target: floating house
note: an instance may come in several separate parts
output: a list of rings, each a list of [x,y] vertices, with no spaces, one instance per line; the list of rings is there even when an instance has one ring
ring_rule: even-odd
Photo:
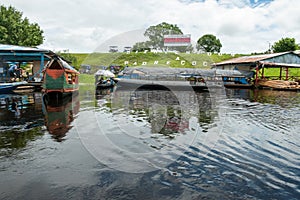
[[[50,62],[47,65],[43,71],[43,78],[42,91],[45,93],[69,93],[78,91],[79,88],[78,79],[79,72],[68,64],[68,63],[58,56],[54,56]]]
[[[292,85],[296,85],[296,83],[292,83],[300,79],[299,73],[291,75],[290,73],[291,69],[300,69],[300,57],[297,53],[293,52],[280,52],[282,53],[265,54],[261,55],[245,56],[228,60],[221,62],[213,64],[212,68],[216,69],[229,70],[236,70],[242,72],[252,72],[251,78],[254,82],[252,83],[256,86],[260,86],[261,83],[265,83],[267,81],[273,80],[283,81],[290,81],[291,83]],[[265,76],[265,69],[269,68],[278,68],[278,74],[270,76]],[[228,81],[234,79],[234,77],[227,77]],[[284,84],[290,85],[288,82]]]
[[[34,47],[27,47],[11,45],[0,44],[0,82],[8,82],[11,78],[8,72],[9,66],[12,62],[13,63],[19,66],[24,64],[30,66],[30,70],[27,75],[29,77],[26,77],[29,82],[41,82],[42,75],[42,71],[47,62],[51,60],[51,56],[55,55],[56,54],[51,51]]]

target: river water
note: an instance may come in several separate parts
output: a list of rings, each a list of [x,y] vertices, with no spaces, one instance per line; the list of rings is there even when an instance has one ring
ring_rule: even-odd
[[[47,103],[43,100],[41,93],[36,93],[0,96],[1,103],[0,116],[0,199],[296,199],[300,199],[300,93],[295,92],[263,90],[212,89],[205,92],[184,91],[146,90],[104,90],[95,92],[92,86],[82,86],[79,93],[62,101],[58,99],[52,100]],[[21,115],[16,114],[10,107],[11,99],[17,99]]]

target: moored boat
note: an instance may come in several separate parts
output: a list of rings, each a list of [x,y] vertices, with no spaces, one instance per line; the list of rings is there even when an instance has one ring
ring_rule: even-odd
[[[157,89],[166,87],[170,89],[182,90],[186,90],[191,87],[194,90],[206,90],[212,88],[232,87],[241,88],[249,88],[253,87],[253,80],[254,72],[250,71],[232,70],[209,69],[187,68],[161,68],[127,68],[122,72],[119,80],[117,85],[126,88],[135,87],[149,89]]]
[[[0,83],[0,94],[14,93],[12,92],[18,87],[27,83],[26,81],[21,81],[23,82],[18,82],[4,83]]]
[[[45,93],[70,93],[75,92],[79,90],[78,78],[79,72],[68,64],[68,63],[61,58],[57,56],[56,55],[49,63],[43,71],[43,78],[42,91]]]
[[[300,91],[300,87],[299,82],[293,81],[275,80],[259,80],[258,83],[258,87],[261,88],[266,89],[279,90],[296,91]]]
[[[185,90],[192,89],[196,90],[201,89],[207,89],[207,85],[203,82],[183,80],[172,81],[160,80],[155,80],[135,79],[119,79],[118,84],[117,82],[118,88],[125,89],[135,88],[146,89],[165,89],[167,88],[173,90]]]
[[[111,71],[107,70],[98,70],[95,74],[95,78],[96,90],[98,90],[110,88],[114,87],[116,84],[115,80],[113,79],[115,76]]]

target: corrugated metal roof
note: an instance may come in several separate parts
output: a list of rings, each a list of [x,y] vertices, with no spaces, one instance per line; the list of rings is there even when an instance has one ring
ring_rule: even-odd
[[[264,67],[270,67],[268,68],[272,67],[276,68],[281,67],[298,68],[300,68],[300,64],[294,64],[280,63],[276,63],[268,62],[260,61],[259,63],[262,65],[264,65]]]
[[[279,52],[281,53],[266,54],[260,55],[246,56],[235,58],[221,62],[213,64],[215,66],[227,65],[232,64],[240,64],[253,63],[267,59],[283,55],[288,54],[293,52]]]
[[[30,47],[18,46],[14,45],[0,44],[0,51],[5,51],[16,52],[20,52],[24,51],[29,52],[50,52],[48,51],[50,50],[40,49],[36,47]]]

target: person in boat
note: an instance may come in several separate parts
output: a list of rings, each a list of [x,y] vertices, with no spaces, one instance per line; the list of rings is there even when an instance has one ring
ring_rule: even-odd
[[[104,80],[103,77],[104,76],[101,76],[99,82],[99,84],[102,84]]]
[[[17,75],[18,66],[17,65],[13,63],[14,64],[11,64],[8,70],[10,77],[11,81],[15,80]]]
[[[114,85],[115,84],[115,80],[114,82],[113,78],[110,77],[109,82],[110,80],[110,85]]]
[[[105,80],[103,76],[101,76],[97,84],[100,85],[108,83],[107,82],[107,80]]]
[[[111,85],[111,79],[107,79],[106,82],[107,85]]]
[[[23,80],[28,81],[29,81],[29,72],[25,72],[25,76],[23,76]]]

